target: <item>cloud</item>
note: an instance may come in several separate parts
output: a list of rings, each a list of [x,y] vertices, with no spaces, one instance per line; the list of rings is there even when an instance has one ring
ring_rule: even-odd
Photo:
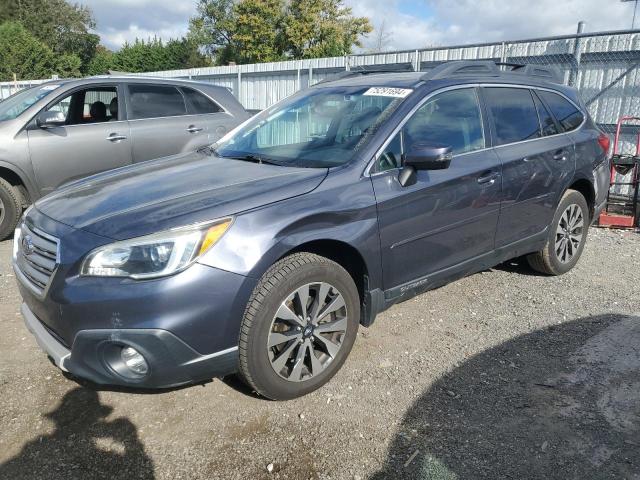
[[[618,30],[630,28],[633,11],[633,3],[622,3],[617,0],[423,0],[422,5],[425,14],[421,16],[414,3],[411,16],[401,12],[400,2],[393,0],[346,0],[357,15],[368,16],[377,29],[383,22],[390,35],[388,50],[422,48],[434,45],[447,45],[508,40],[575,33],[578,21],[586,21],[586,31]],[[375,31],[368,40],[369,44],[375,36]]]
[[[634,2],[622,3],[618,0],[384,0],[344,0],[352,8],[355,15],[369,17],[376,29],[384,23],[387,34],[386,50],[423,48],[435,45],[445,45],[518,39],[574,33],[579,20],[587,21],[587,31],[626,29],[630,27]],[[111,48],[119,48],[125,41],[156,36],[163,39],[180,37],[187,32],[189,18],[196,13],[196,0],[79,0],[83,4],[89,6],[93,11],[102,42]],[[373,47],[376,35],[374,31],[364,43],[366,47]]]

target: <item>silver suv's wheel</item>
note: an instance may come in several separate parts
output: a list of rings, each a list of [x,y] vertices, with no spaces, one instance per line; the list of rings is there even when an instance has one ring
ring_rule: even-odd
[[[22,205],[21,196],[15,188],[4,179],[0,178],[0,242],[12,234],[20,218],[22,211]]]
[[[581,256],[586,240],[590,221],[588,205],[583,195],[575,190],[568,190],[563,196],[557,207],[555,215],[549,230],[549,236],[543,250],[532,254],[527,257],[529,264],[536,270],[546,274],[559,275],[566,273],[573,268]]]
[[[257,392],[265,397],[278,400],[291,399],[308,393],[322,386],[339,370],[349,353],[357,335],[360,313],[360,299],[357,288],[348,272],[338,264],[324,257],[309,253],[297,253],[284,258],[272,266],[264,275],[255,289],[248,303],[242,323],[239,346],[240,372],[245,382]]]

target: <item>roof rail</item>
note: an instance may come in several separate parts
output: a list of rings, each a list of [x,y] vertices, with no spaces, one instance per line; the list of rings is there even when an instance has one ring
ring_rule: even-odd
[[[388,73],[414,72],[412,65],[406,64],[399,64],[401,65],[379,66],[354,66],[349,70],[340,72],[322,80],[314,84],[315,85],[351,77],[365,75]]]
[[[476,75],[500,76],[501,72],[495,62],[491,60],[458,60],[456,61],[450,61],[439,65],[422,76],[421,80],[433,80],[445,78],[453,76]]]
[[[528,64],[517,68],[513,68],[511,71],[515,73],[531,76],[541,77],[545,79],[554,83],[564,83],[564,80],[560,72],[556,67],[539,65]]]
[[[551,82],[558,83],[563,83],[563,79],[561,74],[557,68],[550,66],[525,64],[501,62],[495,62],[491,60],[460,60],[458,61],[452,61],[441,64],[423,75],[421,79],[425,81],[446,78],[454,76],[475,76],[477,75],[497,77],[505,73],[513,73],[543,78]],[[512,67],[506,71],[500,70],[500,66]]]

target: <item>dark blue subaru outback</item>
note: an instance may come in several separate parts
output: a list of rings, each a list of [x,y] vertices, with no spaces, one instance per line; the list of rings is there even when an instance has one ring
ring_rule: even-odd
[[[609,182],[608,138],[599,131],[573,89],[562,85],[548,68],[515,65],[507,71],[490,62],[450,62],[425,73],[392,73],[352,72],[294,95],[252,118],[207,149],[108,172],[69,185],[38,201],[25,215],[15,235],[14,266],[24,303],[22,309],[28,329],[62,370],[97,383],[148,388],[173,386],[238,372],[255,391],[271,399],[289,399],[313,391],[329,380],[343,364],[353,345],[359,325],[370,326],[379,312],[419,293],[525,254],[534,270],[556,276],[574,268],[585,245],[589,225],[603,207]]]

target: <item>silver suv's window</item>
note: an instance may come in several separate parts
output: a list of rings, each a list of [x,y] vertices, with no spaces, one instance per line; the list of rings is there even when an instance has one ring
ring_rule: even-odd
[[[51,106],[48,110],[62,112],[66,118],[66,125],[77,125],[99,123],[118,120],[118,96],[116,87],[102,87],[98,86],[74,91]]]
[[[57,89],[60,85],[46,85],[35,87],[18,92],[10,97],[0,102],[0,121],[13,120],[41,99],[49,95]]]
[[[331,87],[312,89],[284,101],[254,117],[247,125],[216,145],[216,153],[223,157],[239,158],[306,167],[330,167],[346,163],[356,156],[364,146],[368,144],[380,125],[413,90],[408,89],[385,87],[361,87]]]
[[[155,118],[164,117],[186,115],[186,106],[183,96],[177,88],[172,86],[136,84],[132,84],[128,86],[131,111],[128,118],[135,119]]]
[[[221,107],[207,97],[203,94],[190,88],[183,88],[182,90],[187,101],[188,111],[192,114],[205,114],[216,113],[222,111]]]
[[[497,146],[537,138],[541,136],[540,126],[537,113],[531,93],[528,89],[520,88],[491,87],[484,89],[485,98],[494,121]]]
[[[424,142],[436,143],[451,146],[454,154],[465,153],[484,148],[485,142],[479,105],[475,89],[471,88],[453,90],[436,95],[425,102],[406,123],[402,129],[388,145],[378,158],[377,165],[377,171],[383,171],[401,166],[401,157],[402,153],[410,150],[413,144]]]

